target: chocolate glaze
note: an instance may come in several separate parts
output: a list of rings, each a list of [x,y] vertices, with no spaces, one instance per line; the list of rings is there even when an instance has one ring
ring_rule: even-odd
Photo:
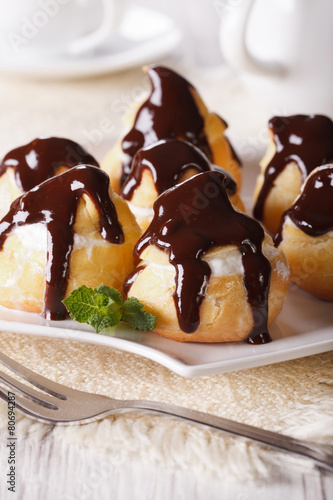
[[[103,238],[113,243],[121,244],[124,239],[123,232],[118,220],[116,210],[108,194],[109,178],[105,172],[94,166],[85,166],[81,165],[73,168],[44,182],[15,200],[6,216],[2,220],[0,224],[0,251],[7,237],[17,226],[40,223],[45,224],[47,228],[47,262],[45,274],[45,287],[43,316],[48,319],[64,319],[66,315],[66,310],[62,302],[66,292],[69,269],[70,257],[73,246],[75,217],[79,202],[83,194],[87,194],[94,204],[98,212],[100,221],[100,233]]]
[[[177,139],[163,139],[147,147],[140,149],[134,156],[131,169],[122,187],[121,192],[123,199],[131,200],[136,188],[140,185],[144,169],[148,169],[151,173],[158,195],[179,182],[179,180],[188,168],[194,168],[199,173],[205,171],[210,171],[213,167],[201,150],[194,146],[189,142]],[[226,177],[225,183],[229,194],[233,194],[237,191],[237,186],[230,174],[219,167],[214,166],[214,169],[218,169],[224,173]]]
[[[161,139],[172,138],[177,138],[189,141],[203,151],[209,160],[213,161],[212,154],[204,129],[204,122],[193,96],[195,89],[185,78],[168,68],[152,65],[147,68],[147,72],[151,81],[152,89],[150,96],[141,106],[136,115],[133,127],[122,140],[122,149],[126,156],[122,166],[123,170],[121,181],[122,185],[130,171],[132,159],[137,151],[141,148],[149,145]]]
[[[276,179],[284,169],[289,162],[295,161],[301,170],[303,182],[311,171],[318,166],[326,164],[333,161],[333,123],[331,119],[323,115],[295,115],[283,117],[275,116],[269,122],[269,128],[273,134],[274,141],[276,145],[276,153],[266,168],[263,185],[256,202],[253,213],[258,220],[263,220],[264,208],[265,202],[273,186]]]
[[[57,170],[61,166],[71,168],[80,164],[87,164],[99,167],[97,162],[85,149],[75,142],[69,139],[54,137],[39,137],[27,144],[10,151],[4,158],[0,166],[0,176],[10,167],[14,169],[15,173],[16,181],[21,190],[25,192],[49,178],[54,176]]]
[[[253,343],[263,343],[271,340],[267,329],[268,301],[271,267],[269,262],[262,253],[261,247],[264,236],[264,231],[258,222],[245,215],[234,210],[228,198],[224,185],[225,177],[221,172],[203,172],[168,190],[158,197],[154,205],[154,217],[149,227],[137,243],[134,252],[138,257],[147,246],[151,244],[168,253],[170,262],[176,269],[176,282],[174,298],[180,328],[188,334],[197,330],[200,320],[200,308],[211,273],[209,265],[200,258],[213,247],[232,245],[236,245],[241,253],[244,270],[243,280],[248,296],[248,301],[252,309],[254,321],[254,327],[247,341]]]
[[[123,291],[125,295],[126,296],[127,296],[130,289],[137,277],[140,273],[142,271],[145,269],[146,265],[141,265],[137,267],[126,277],[126,278],[123,285]]]
[[[274,239],[276,246],[280,244],[282,240],[283,225],[288,216],[297,227],[310,236],[317,237],[333,230],[333,165],[326,165],[319,168],[317,172],[309,176],[304,186],[300,195],[291,207],[285,211],[282,217],[279,229]]]
[[[233,161],[237,163],[239,167],[242,167],[242,162],[238,155],[237,154],[229,139],[224,135],[224,139],[228,144],[229,145],[232,158],[231,162],[232,161]],[[223,122],[222,118],[221,119]]]

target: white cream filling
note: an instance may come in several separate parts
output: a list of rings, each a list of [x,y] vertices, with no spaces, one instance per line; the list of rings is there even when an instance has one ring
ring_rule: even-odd
[[[205,256],[203,259],[205,261],[209,264],[211,271],[213,277],[230,276],[232,275],[243,274],[243,269],[242,258],[241,253],[236,249],[234,249],[229,251],[218,254]]]
[[[143,207],[139,207],[130,202],[128,202],[129,207],[131,211],[135,217],[149,218],[152,219],[154,214],[153,208]]]
[[[207,262],[210,267],[212,277],[220,277],[244,274],[244,269],[242,261],[242,255],[238,249],[233,249],[228,251],[222,251],[217,254],[207,255],[203,257],[203,260]],[[170,264],[159,264],[149,261],[151,262],[143,262],[143,265],[149,265],[155,274],[163,277],[163,273],[167,272],[171,272],[175,273],[175,268]],[[263,254],[269,261],[273,260],[280,252],[276,247],[266,244],[263,247]],[[277,273],[282,277],[288,278],[289,273],[289,267],[281,260],[277,260],[276,265]]]
[[[242,257],[240,252],[236,249],[225,252],[221,252],[221,254],[209,255],[204,257],[203,260],[207,262],[210,267],[211,271],[211,276],[214,277],[229,276],[243,273]],[[149,261],[151,262],[143,262],[143,265],[149,265],[150,267],[156,275],[163,276],[165,272],[170,272],[175,273],[175,267],[171,264],[159,264]]]
[[[41,274],[45,273],[44,262],[41,266],[42,259],[36,259],[36,253],[43,253],[46,257],[47,249],[47,229],[45,224],[39,223],[36,224],[32,224],[17,226],[13,232],[19,240],[24,250],[18,258],[14,273],[7,277],[7,280],[2,283],[2,286],[7,287],[13,287],[21,277],[24,271],[24,266],[28,263],[34,270],[35,274]],[[74,235],[73,251],[83,248],[87,251],[89,261],[91,259],[93,248],[97,246],[106,246],[110,243],[101,238],[97,239],[89,238],[76,233]]]
[[[38,223],[27,225],[17,226],[12,234],[15,234],[19,240],[24,250],[17,262],[15,273],[8,277],[7,281],[1,284],[2,286],[11,287],[15,285],[20,277],[22,276],[25,264],[28,263],[34,268],[36,274],[44,273],[45,269],[41,267],[40,261],[36,261],[36,253],[41,253],[46,255],[47,251],[47,229],[45,224]],[[93,248],[97,246],[106,246],[110,243],[102,239],[95,239],[86,237],[75,233],[74,238],[73,251],[83,248],[85,249],[88,255],[88,259],[91,259]],[[23,256],[25,260],[21,260]]]
[[[207,262],[211,269],[212,277],[219,277],[243,274],[244,270],[243,266],[241,253],[236,249],[230,249],[230,250],[204,256],[203,260]],[[36,224],[19,226],[15,229],[15,233],[25,250],[26,262],[29,260],[33,261],[33,252],[47,252],[47,230],[45,224],[40,223]],[[92,251],[95,246],[104,246],[108,244],[104,239],[94,239],[74,233],[74,240],[73,251],[83,248],[87,251],[89,260],[92,254]],[[156,275],[163,276],[165,272],[175,273],[174,265],[168,264],[166,265],[153,262],[145,262],[142,264],[148,264]],[[266,244],[263,247],[263,253],[270,261],[280,251],[273,246]],[[277,268],[278,274],[284,277],[288,276],[289,271],[287,266],[282,261],[278,261]],[[8,281],[5,286],[10,286],[17,280],[17,276],[21,276],[22,268],[18,263],[16,276],[11,277]]]
[[[35,224],[32,224],[17,226],[12,234],[15,234],[20,241],[24,249],[30,254],[33,252],[42,252],[46,253],[47,249],[47,232],[45,224],[39,223]]]
[[[74,234],[74,239],[73,252],[82,248],[84,248],[86,251],[88,255],[88,259],[91,260],[93,248],[99,246],[107,246],[110,244],[107,240],[101,239],[103,238],[97,239],[89,238],[85,236],[83,236],[77,233]]]
[[[38,224],[24,225],[16,227],[14,233],[17,236],[25,250],[30,253],[33,251],[36,252],[42,252],[46,253],[47,249],[47,229],[45,224],[37,223]],[[110,243],[103,239],[96,239],[83,236],[77,233],[74,233],[74,238],[73,251],[83,248],[85,248],[90,258],[92,250],[95,246],[106,246]]]

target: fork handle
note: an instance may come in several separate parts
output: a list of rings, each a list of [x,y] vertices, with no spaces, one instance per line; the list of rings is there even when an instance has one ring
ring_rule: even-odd
[[[133,401],[122,402],[121,408],[126,412],[133,410],[137,412],[161,414],[175,417],[201,426],[205,426],[248,438],[274,447],[310,458],[328,470],[333,471],[333,447],[326,445],[322,445],[297,439],[292,437],[259,428],[246,424],[198,411],[164,403],[148,401]]]

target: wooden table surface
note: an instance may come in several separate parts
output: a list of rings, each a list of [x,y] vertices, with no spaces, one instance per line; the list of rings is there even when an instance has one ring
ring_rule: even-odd
[[[239,479],[217,478],[210,475],[199,475],[188,469],[176,469],[161,467],[148,467],[136,462],[111,463],[108,456],[104,454],[88,452],[84,447],[72,446],[68,447],[53,438],[52,434],[46,435],[41,444],[32,434],[27,438],[18,440],[16,493],[7,490],[5,474],[9,466],[5,463],[5,436],[0,436],[1,451],[0,458],[0,499],[5,500],[9,499],[24,500],[170,500],[292,500],[328,500],[333,497],[333,474],[322,470],[313,469],[309,461],[300,467],[283,467],[284,454],[280,454],[281,458],[281,468],[277,467],[268,477],[255,481],[240,477]]]

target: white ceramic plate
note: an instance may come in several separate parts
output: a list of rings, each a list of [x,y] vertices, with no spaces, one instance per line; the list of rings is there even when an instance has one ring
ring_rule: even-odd
[[[78,57],[60,56],[56,58],[33,58],[15,59],[5,62],[0,60],[0,71],[42,78],[78,78],[99,75],[113,72],[144,64],[149,64],[162,58],[176,48],[181,39],[181,32],[169,17],[152,9],[136,5],[130,6],[117,35],[97,50],[93,55]]]
[[[190,377],[244,369],[284,361],[327,351],[333,349],[333,309],[332,304],[312,298],[310,295],[292,286],[286,299],[285,305],[282,312],[270,331],[273,341],[268,344],[255,346],[244,343],[211,344],[180,343],[162,337],[154,333],[144,333],[121,327],[113,337],[93,333],[92,329],[88,326],[79,324],[69,320],[58,322],[44,320],[36,314],[13,311],[0,308],[0,329],[6,331],[36,335],[48,337],[69,339],[112,347],[140,355],[151,359],[180,375]]]

